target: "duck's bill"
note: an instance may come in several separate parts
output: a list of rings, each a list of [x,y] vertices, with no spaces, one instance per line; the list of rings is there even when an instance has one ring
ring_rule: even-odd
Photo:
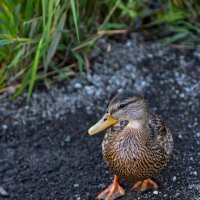
[[[91,136],[101,132],[107,128],[118,122],[118,120],[117,120],[108,114],[105,114],[99,122],[98,122],[94,125],[88,130],[88,134]]]

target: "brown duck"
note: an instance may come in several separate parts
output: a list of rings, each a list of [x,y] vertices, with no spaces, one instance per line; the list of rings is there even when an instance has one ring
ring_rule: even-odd
[[[110,200],[125,194],[124,189],[119,185],[118,179],[132,180],[137,181],[134,185],[133,190],[141,187],[141,191],[145,191],[149,183],[154,189],[158,187],[156,183],[150,179],[152,177],[160,172],[168,163],[173,147],[173,139],[169,129],[161,119],[149,111],[147,101],[140,95],[128,90],[126,90],[118,94],[111,100],[106,113],[100,121],[88,130],[89,135],[94,135],[109,127],[108,131],[103,140],[102,147],[103,156],[106,163],[113,173],[114,175],[114,180],[112,184],[97,196],[97,199],[103,199]]]

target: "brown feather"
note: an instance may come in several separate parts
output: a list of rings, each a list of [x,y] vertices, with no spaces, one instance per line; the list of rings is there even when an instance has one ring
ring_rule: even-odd
[[[140,129],[133,129],[127,126],[127,121],[124,121],[117,124],[110,128],[104,138],[102,145],[104,159],[108,166],[114,174],[124,179],[133,180],[143,180],[151,177],[157,174],[165,167],[169,160],[172,152],[173,146],[173,141],[172,136],[169,129],[161,119],[154,115],[150,113],[148,126],[144,127]]]

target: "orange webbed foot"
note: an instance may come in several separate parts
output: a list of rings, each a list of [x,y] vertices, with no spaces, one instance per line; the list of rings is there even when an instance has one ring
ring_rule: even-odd
[[[119,197],[124,195],[125,193],[124,189],[119,185],[118,180],[118,178],[115,174],[114,179],[114,180],[112,184],[98,195],[96,199],[112,200],[113,200]]]
[[[132,188],[132,189],[142,191],[148,190],[147,189],[150,184],[153,189],[157,189],[158,187],[158,186],[155,182],[150,179],[145,179],[147,180],[141,181],[136,182]],[[140,187],[141,184],[141,189],[137,189]]]

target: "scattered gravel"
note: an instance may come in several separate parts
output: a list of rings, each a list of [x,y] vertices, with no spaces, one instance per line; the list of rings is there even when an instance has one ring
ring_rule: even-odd
[[[145,42],[139,34],[133,34],[124,42],[112,40],[101,40],[99,44],[99,50],[95,50],[90,57],[91,72],[67,82],[55,85],[48,91],[37,87],[29,104],[25,103],[26,92],[14,102],[8,99],[9,94],[5,94],[0,97],[1,102],[0,111],[0,178],[2,187],[8,191],[10,200],[28,199],[35,200],[77,199],[86,200],[94,199],[97,194],[111,182],[112,176],[102,159],[101,150],[101,143],[103,134],[93,138],[88,137],[86,133],[88,128],[104,113],[108,104],[110,97],[118,91],[125,89],[130,89],[141,92],[147,99],[153,111],[162,116],[168,123],[174,136],[175,146],[173,157],[171,162],[165,170],[155,178],[159,185],[158,190],[142,193],[130,192],[131,183],[122,182],[126,190],[126,196],[121,200],[144,199],[164,199],[168,200],[179,199],[195,200],[200,199],[200,172],[200,139],[199,132],[200,128],[199,117],[200,111],[199,107],[200,101],[200,69],[199,65],[200,57],[199,50],[194,51],[173,49],[156,43]]]

